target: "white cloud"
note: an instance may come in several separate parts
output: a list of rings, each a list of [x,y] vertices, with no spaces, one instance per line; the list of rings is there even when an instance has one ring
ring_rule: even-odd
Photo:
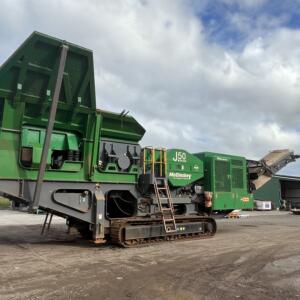
[[[81,1],[5,1],[0,12],[0,59],[9,54],[31,31],[36,30],[51,34],[94,50],[95,69],[98,107],[118,111],[125,108],[140,121],[147,131],[142,145],[157,145],[182,148],[195,152],[207,150],[244,155],[253,158],[259,158],[273,148],[292,148],[300,153],[300,137],[299,126],[300,106],[298,105],[300,97],[299,81],[300,75],[300,30],[276,29],[277,24],[267,35],[261,35],[260,25],[253,31],[248,41],[241,51],[231,51],[219,45],[209,43],[206,38],[205,30],[192,8],[182,1],[89,1],[88,4]],[[264,1],[243,1],[244,6],[262,5]],[[16,14],[20,17],[18,23],[2,20],[12,20]],[[252,29],[246,28],[245,33]]]

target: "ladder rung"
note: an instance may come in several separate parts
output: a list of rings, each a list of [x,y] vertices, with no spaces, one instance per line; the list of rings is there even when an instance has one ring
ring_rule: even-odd
[[[172,208],[162,208],[162,211],[172,211]]]
[[[174,222],[173,221],[175,222],[175,219],[173,218],[164,218],[164,221],[167,222],[172,222],[170,221]]]
[[[166,231],[167,233],[176,232],[177,232],[177,229],[170,229],[172,230],[168,229]]]
[[[164,187],[157,187],[158,190],[166,190],[168,188]]]

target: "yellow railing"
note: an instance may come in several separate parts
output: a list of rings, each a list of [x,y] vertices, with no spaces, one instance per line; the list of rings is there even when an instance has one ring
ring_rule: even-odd
[[[165,177],[167,172],[167,150],[164,148],[155,148],[148,146],[143,149],[143,173],[146,174],[148,170],[148,166],[150,165],[150,173],[156,176],[155,171],[155,166],[159,164],[159,172],[158,176],[161,177]],[[158,161],[155,154],[159,153],[159,159]]]

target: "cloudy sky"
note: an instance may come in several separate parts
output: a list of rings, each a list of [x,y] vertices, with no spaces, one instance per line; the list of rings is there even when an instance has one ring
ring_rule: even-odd
[[[68,0],[2,0],[0,14],[0,65],[17,46],[34,30],[46,33],[92,49],[94,54],[97,102],[99,108],[120,112],[125,108],[146,128],[147,132],[142,144],[183,148],[192,152],[211,151],[242,155],[248,158],[258,159],[271,149],[291,148],[300,154],[300,0],[201,0],[197,1],[155,0],[86,1]],[[284,169],[281,173],[300,175],[300,161]]]

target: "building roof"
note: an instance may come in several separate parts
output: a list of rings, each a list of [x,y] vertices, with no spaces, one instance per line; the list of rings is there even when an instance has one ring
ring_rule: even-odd
[[[279,174],[272,177],[277,178],[280,180],[287,180],[296,181],[300,181],[300,177],[298,176],[296,176],[282,175]]]

